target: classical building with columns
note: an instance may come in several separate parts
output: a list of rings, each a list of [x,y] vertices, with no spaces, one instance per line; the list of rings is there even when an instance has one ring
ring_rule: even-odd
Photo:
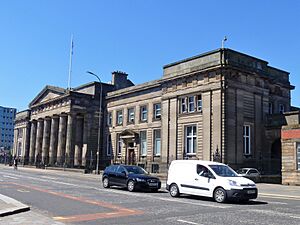
[[[113,79],[111,84],[95,82],[83,85],[69,90],[52,86],[46,86],[32,101],[29,105],[29,109],[18,113],[16,117],[14,152],[20,152],[19,156],[23,164],[37,165],[58,166],[84,168],[94,168],[97,159],[98,141],[100,146],[100,151],[102,151],[102,135],[98,136],[99,125],[99,121],[101,127],[102,118],[99,120],[100,102],[103,102],[101,111],[104,112],[105,106],[105,96],[108,92],[116,89],[133,85],[127,78],[127,74],[120,72],[113,72]]]
[[[222,48],[163,66],[163,76],[159,79],[134,86],[127,78],[127,74],[115,72],[111,84],[103,84],[103,98],[100,133],[100,169],[111,163],[121,163],[139,165],[151,172],[165,173],[171,161],[177,159],[199,159],[221,161],[235,168],[244,167],[255,167],[266,173],[280,173],[281,165],[281,126],[286,124],[283,113],[290,111],[290,92],[294,87],[290,84],[288,72],[269,66],[268,62],[230,49]],[[24,163],[35,164],[40,163],[51,166],[90,167],[95,168],[98,135],[99,97],[100,83],[95,82],[70,90],[48,86],[30,103],[29,110],[17,114],[15,136],[20,137],[19,133],[23,128],[22,155]]]

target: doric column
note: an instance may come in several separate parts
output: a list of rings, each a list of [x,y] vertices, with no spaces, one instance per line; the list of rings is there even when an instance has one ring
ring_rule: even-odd
[[[74,114],[68,114],[67,127],[66,144],[66,155],[65,153],[66,161],[66,165],[69,167],[73,167],[74,163],[74,139],[73,141],[74,130],[75,118]]]
[[[14,135],[13,150],[13,154],[12,152],[13,156],[17,155],[18,149],[18,136],[19,130],[20,129],[16,128],[14,130]]]
[[[41,153],[42,155],[42,148],[43,132],[44,121],[43,119],[39,119],[37,123],[37,132],[36,137],[35,154],[35,164],[40,164],[42,156]]]
[[[83,129],[83,139],[82,156],[82,166],[87,167],[89,167],[89,165],[87,165],[88,159],[89,161],[88,150],[88,137],[90,136],[91,124],[91,116],[90,114],[86,114],[85,116],[84,114]]]
[[[65,156],[66,137],[66,129],[67,115],[65,114],[61,114],[59,118],[59,126],[58,141],[57,158],[57,163],[62,166],[64,164]]]
[[[36,134],[37,122],[35,121],[31,121],[31,125],[30,140],[29,157],[29,162],[30,164],[34,164],[35,160],[35,150],[36,138]]]
[[[25,130],[25,134],[23,134],[23,136],[25,139],[24,143],[25,149],[25,153],[24,164],[26,164],[26,166],[29,162],[29,154],[30,138],[30,125],[32,124],[28,123],[27,122]]]
[[[43,137],[42,146],[42,161],[44,165],[47,165],[49,161],[49,151],[50,139],[50,135],[51,119],[48,117],[46,117],[44,121]]]
[[[82,150],[83,132],[83,117],[81,116],[77,116],[76,124],[76,128],[75,145],[74,163],[74,166],[81,166],[82,164]]]
[[[50,142],[49,155],[49,161],[50,165],[55,165],[57,159],[57,155],[58,139],[58,125],[59,119],[56,115],[56,117],[52,117],[51,122]]]

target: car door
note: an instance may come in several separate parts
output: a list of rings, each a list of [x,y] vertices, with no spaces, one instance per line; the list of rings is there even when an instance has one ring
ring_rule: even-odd
[[[206,196],[211,196],[211,193],[214,187],[214,182],[215,180],[213,175],[207,167],[202,165],[198,164],[196,168],[195,167],[195,172],[192,187],[193,185],[193,192],[195,195]]]
[[[259,180],[259,172],[258,171],[254,169],[250,169],[247,173],[247,177],[256,182]]]
[[[106,172],[107,176],[109,180],[110,185],[115,185],[116,183],[116,171],[118,166],[112,165],[114,166],[110,166]]]
[[[126,187],[127,177],[127,172],[125,168],[123,167],[125,166],[120,166],[122,165],[118,166],[116,173],[115,182],[116,180],[116,185],[124,187],[125,185]]]

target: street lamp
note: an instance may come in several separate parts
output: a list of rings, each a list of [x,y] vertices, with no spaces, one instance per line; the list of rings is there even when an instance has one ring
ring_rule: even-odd
[[[102,107],[102,92],[103,88],[102,87],[102,83],[99,77],[99,76],[94,73],[90,71],[87,71],[88,74],[95,76],[98,80],[100,84],[100,89],[101,87],[100,91],[99,102],[99,114],[98,131],[98,139],[97,150],[96,167],[96,174],[99,174],[99,165],[100,149],[100,141],[101,133],[100,135],[101,127],[101,123]]]

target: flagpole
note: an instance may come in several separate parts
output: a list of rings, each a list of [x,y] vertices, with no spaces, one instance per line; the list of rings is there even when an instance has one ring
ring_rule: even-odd
[[[72,67],[72,63],[73,47],[73,33],[71,36],[70,52],[69,68],[68,84],[68,88],[70,91],[71,87],[71,77]]]
[[[224,46],[224,42],[227,41],[227,36],[224,36],[223,40],[222,41],[221,47],[223,50]]]

